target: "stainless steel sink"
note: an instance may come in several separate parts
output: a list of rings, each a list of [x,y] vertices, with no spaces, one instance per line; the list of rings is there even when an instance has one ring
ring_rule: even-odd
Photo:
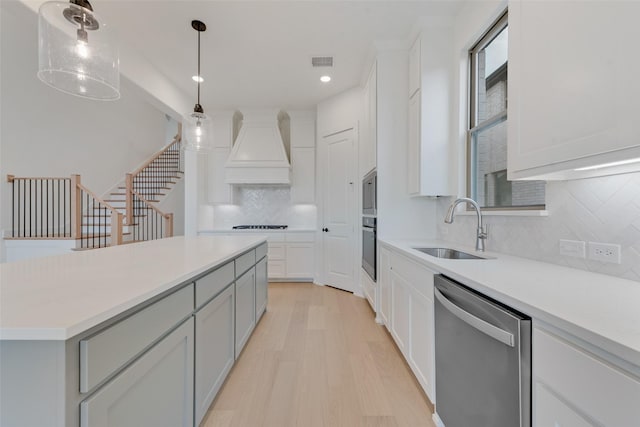
[[[446,259],[487,259],[487,258],[456,250],[448,248],[433,248],[429,247],[425,248],[416,247],[412,249],[414,249],[434,257]]]

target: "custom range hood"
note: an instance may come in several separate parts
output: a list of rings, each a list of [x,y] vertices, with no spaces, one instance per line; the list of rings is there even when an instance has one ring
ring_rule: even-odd
[[[241,127],[225,166],[225,184],[290,184],[290,164],[285,147],[279,125],[279,109],[259,110],[245,110],[241,111],[243,116]]]

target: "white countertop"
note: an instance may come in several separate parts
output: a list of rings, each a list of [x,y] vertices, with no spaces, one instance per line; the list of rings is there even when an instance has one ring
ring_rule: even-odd
[[[439,241],[379,240],[381,244],[400,250],[406,255],[431,269],[469,286],[534,318],[553,325],[634,365],[640,375],[640,282],[570,268],[511,256],[499,253],[485,252],[484,256],[496,257],[488,260],[451,260],[435,258],[417,251],[411,247],[448,247],[475,254],[474,249]]]
[[[205,234],[228,233],[268,233],[301,232],[316,232],[316,229],[302,228],[273,229],[234,229],[228,228],[226,229],[207,229],[198,231],[199,234]]]
[[[66,340],[155,296],[195,276],[227,261],[266,240],[266,236],[253,235],[223,236],[177,237],[10,263],[0,264],[0,340]]]

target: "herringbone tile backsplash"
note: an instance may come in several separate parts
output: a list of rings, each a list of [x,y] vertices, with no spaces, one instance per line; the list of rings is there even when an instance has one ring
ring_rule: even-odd
[[[487,250],[538,260],[640,281],[640,172],[599,178],[559,182],[547,182],[546,187],[546,203],[549,217],[485,216],[485,221],[489,226]],[[622,263],[618,265],[559,255],[559,239],[621,244],[622,248]],[[438,199],[437,216],[437,233],[439,239],[463,245],[475,245],[476,216],[456,216],[454,224],[446,224],[442,221],[453,198]]]
[[[236,187],[234,195],[235,205],[213,206],[213,229],[228,229],[235,225],[248,224],[270,224],[287,225],[293,229],[316,229],[316,205],[296,205],[291,203],[290,187],[267,185],[244,185]]]

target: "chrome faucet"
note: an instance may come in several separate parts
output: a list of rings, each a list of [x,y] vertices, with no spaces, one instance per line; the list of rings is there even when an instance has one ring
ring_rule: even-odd
[[[446,216],[444,222],[449,224],[453,223],[454,219],[454,214],[456,206],[460,203],[465,202],[473,206],[476,210],[478,223],[477,228],[476,251],[484,251],[485,249],[484,241],[487,239],[487,231],[486,227],[483,227],[482,216],[480,208],[478,204],[473,199],[467,198],[458,198],[451,204],[449,208]]]

